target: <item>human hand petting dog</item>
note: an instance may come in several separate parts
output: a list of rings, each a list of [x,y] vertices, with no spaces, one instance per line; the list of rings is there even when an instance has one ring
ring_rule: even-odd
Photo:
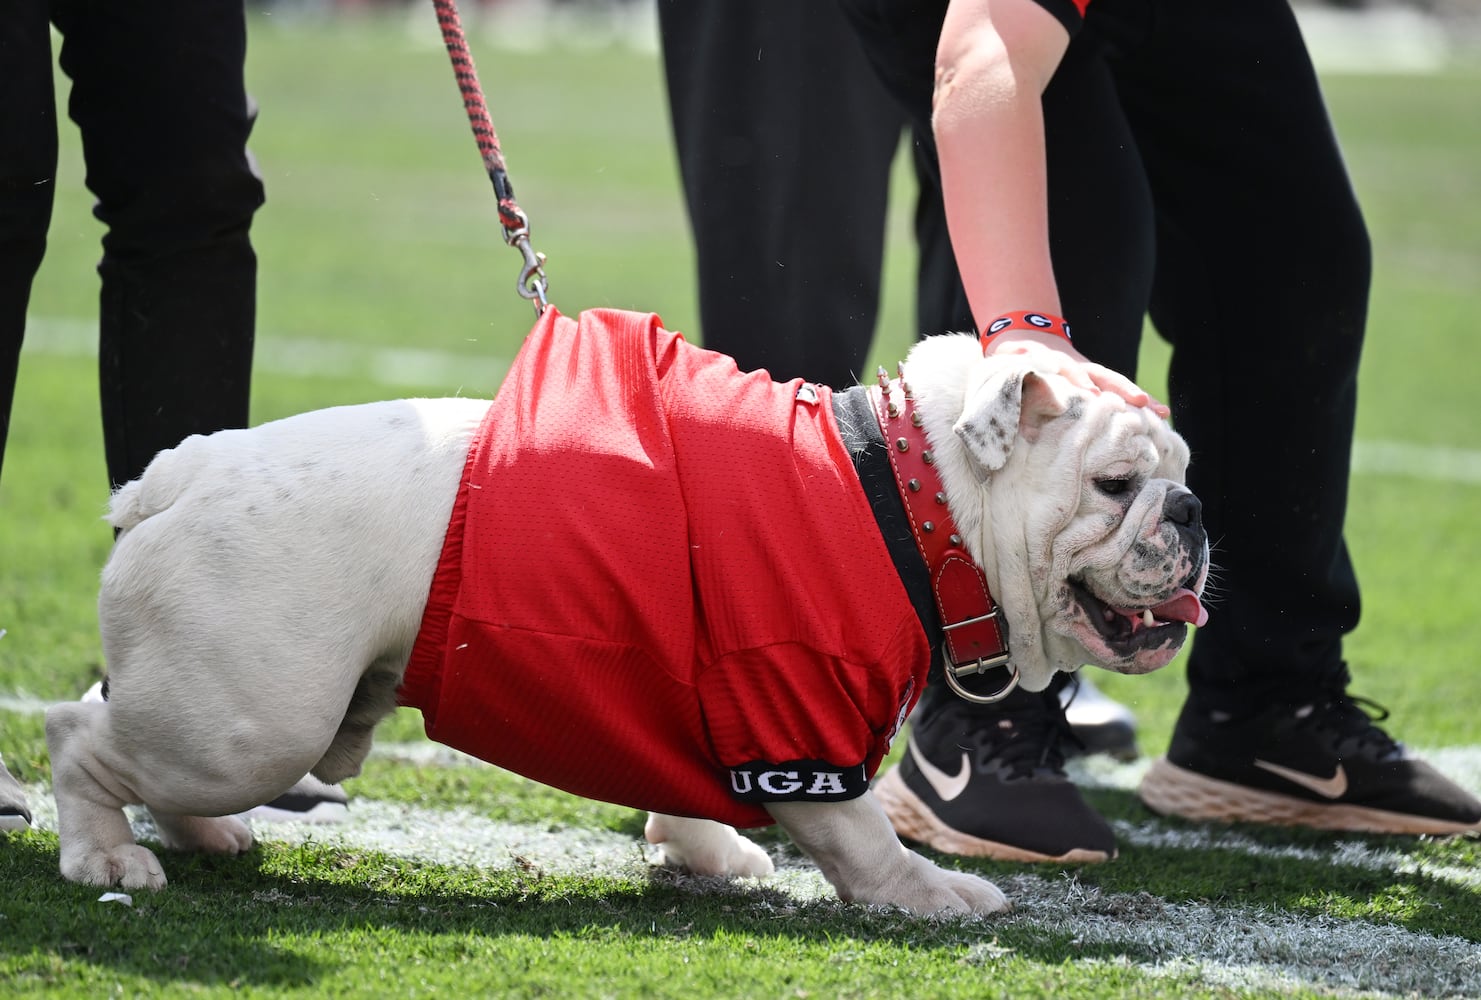
[[[1089,360],[1061,336],[1049,332],[1015,328],[984,340],[984,356],[1033,355],[1041,360],[1047,372],[1061,375],[1078,388],[1117,395],[1133,406],[1147,407],[1165,420],[1170,414],[1170,408],[1153,397],[1121,373]]]

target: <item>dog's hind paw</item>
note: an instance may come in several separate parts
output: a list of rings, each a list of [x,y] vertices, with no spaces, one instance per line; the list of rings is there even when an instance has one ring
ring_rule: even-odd
[[[63,856],[60,868],[64,877],[70,881],[107,888],[143,889],[158,890],[165,887],[167,880],[161,865],[156,856],[148,849],[135,844],[126,844],[111,849],[86,852],[79,856]]]
[[[645,826],[645,839],[659,847],[659,863],[667,866],[681,868],[698,875],[737,877],[762,877],[772,874],[774,867],[770,857],[757,845],[737,832],[733,827],[712,821],[653,813]]]
[[[164,814],[151,810],[164,845],[170,849],[220,854],[239,854],[252,847],[253,837],[250,828],[241,820],[231,816],[210,817]]]

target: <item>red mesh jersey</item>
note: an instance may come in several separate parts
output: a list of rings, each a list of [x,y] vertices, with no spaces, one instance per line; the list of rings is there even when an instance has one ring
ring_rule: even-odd
[[[584,796],[646,809],[752,826],[771,822],[760,800],[845,798],[862,793],[924,681],[929,659],[927,640],[897,575],[835,424],[829,390],[801,382],[775,383],[763,372],[741,375],[729,357],[692,347],[653,316],[601,309],[568,319],[551,308],[530,333],[472,445],[421,629],[402,688],[402,702],[423,711],[428,736],[544,783]]]

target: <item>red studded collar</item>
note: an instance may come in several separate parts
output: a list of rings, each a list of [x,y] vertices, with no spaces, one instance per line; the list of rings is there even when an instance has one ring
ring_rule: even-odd
[[[982,572],[966,550],[962,538],[948,508],[944,485],[935,467],[935,459],[914,400],[902,378],[891,381],[880,368],[878,385],[869,387],[870,400],[886,444],[890,463],[917,547],[927,567],[944,634],[945,678],[954,692],[968,700],[985,704],[1002,700],[1017,686],[1019,676],[1015,667],[1007,684],[999,691],[985,695],[967,690],[961,679],[1009,663],[1007,628]]]

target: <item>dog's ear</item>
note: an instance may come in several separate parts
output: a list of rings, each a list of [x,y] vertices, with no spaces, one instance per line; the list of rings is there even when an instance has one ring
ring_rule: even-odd
[[[1019,434],[1030,443],[1036,440],[1047,422],[1064,413],[1068,404],[1056,391],[1059,380],[1024,368],[1013,368],[993,374],[970,393],[963,411],[953,430],[972,456],[987,470],[994,471],[1004,467]]]

